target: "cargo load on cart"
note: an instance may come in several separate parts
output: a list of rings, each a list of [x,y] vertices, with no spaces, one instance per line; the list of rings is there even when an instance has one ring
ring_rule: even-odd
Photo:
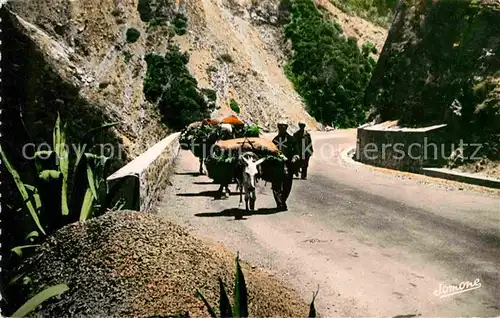
[[[276,145],[272,141],[262,138],[252,137],[250,138],[239,138],[227,140],[219,140],[214,144],[212,154],[205,160],[205,164],[209,177],[219,184],[228,184],[233,182],[235,174],[239,172],[238,160],[241,155],[248,152],[254,153],[257,158],[267,158],[260,166],[259,178],[269,182],[282,178],[284,173],[284,162]]]

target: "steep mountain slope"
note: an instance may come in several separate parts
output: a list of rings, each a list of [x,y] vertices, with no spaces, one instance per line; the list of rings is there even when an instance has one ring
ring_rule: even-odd
[[[229,112],[229,102],[232,98],[240,105],[242,118],[253,120],[263,127],[273,129],[277,120],[283,117],[293,121],[306,120],[311,127],[316,127],[316,123],[305,111],[291,84],[286,78],[280,66],[285,58],[280,48],[279,37],[279,27],[265,24],[261,27],[252,26],[251,21],[255,23],[261,19],[266,23],[279,19],[279,9],[271,3],[267,3],[268,7],[261,11],[255,7],[246,8],[243,4],[224,1],[193,1],[189,0],[185,3],[189,24],[188,34],[177,39],[182,49],[190,51],[191,56],[189,65],[192,72],[199,81],[200,85],[213,88],[217,91],[222,112]],[[265,15],[260,17],[256,12]],[[265,1],[259,4],[265,6]]]
[[[484,146],[481,154],[493,158],[500,158],[500,32],[500,5],[499,1],[413,0],[400,3],[396,15],[366,94],[366,102],[372,105],[382,120],[399,119],[401,125],[420,126],[435,123],[449,123],[450,133],[458,140],[463,137],[466,142],[480,142]],[[469,151],[476,151],[473,146],[464,153],[466,157],[470,155]]]
[[[167,133],[159,125],[157,108],[144,100],[142,90],[146,64],[143,57],[152,51],[163,55],[169,45],[164,29],[151,27],[140,19],[137,1],[103,1],[35,0],[9,3],[1,12],[10,26],[4,31],[8,47],[18,47],[6,53],[4,72],[16,79],[5,99],[19,102],[10,103],[9,117],[18,118],[19,109],[23,109],[24,123],[36,137],[47,141],[47,126],[52,125],[56,112],[60,111],[63,118],[72,123],[69,135],[76,139],[92,126],[84,113],[100,113],[98,122],[116,120],[123,121],[112,134],[124,145],[125,153],[134,157]],[[242,118],[253,120],[268,129],[274,128],[277,120],[284,118],[294,121],[305,120],[312,129],[321,128],[304,109],[304,104],[282,71],[291,47],[283,38],[283,24],[288,13],[279,0],[254,1],[210,0],[200,1],[194,0],[171,2],[164,0],[149,0],[153,7],[163,4],[163,17],[170,21],[178,11],[188,17],[188,34],[173,38],[190,56],[189,68],[201,86],[217,90],[219,113],[230,113],[229,102],[232,98],[239,104]],[[338,18],[346,34],[361,38],[359,45],[369,40],[380,49],[386,34],[384,30],[356,17],[349,17],[323,0],[319,3],[332,13],[332,18]],[[126,43],[126,32],[131,27],[141,32],[136,43]],[[47,73],[58,79],[51,83],[42,83],[39,78],[50,77]],[[15,120],[12,129],[24,134],[22,126]],[[19,76],[19,69],[24,69],[26,76]],[[67,84],[72,88],[61,88]],[[39,63],[27,62],[35,60]]]
[[[190,68],[202,86],[211,87],[217,91],[222,109],[218,112],[229,113],[229,100],[234,99],[240,104],[242,117],[254,120],[267,129],[273,129],[277,119],[286,118],[292,121],[305,120],[311,128],[321,127],[304,110],[304,105],[283,72],[283,66],[290,52],[290,43],[284,40],[283,29],[288,13],[288,8],[279,1],[271,0],[257,2],[244,0],[237,1],[223,0],[211,0],[205,1],[187,0],[185,6],[191,28],[186,36],[179,37],[175,40],[181,43],[183,49],[191,51]],[[322,6],[329,12],[332,19],[338,19],[346,35],[358,37],[360,46],[367,41],[373,42],[380,51],[387,31],[359,18],[346,15],[328,2],[320,0],[316,3]],[[231,61],[227,62],[220,58],[229,54]]]

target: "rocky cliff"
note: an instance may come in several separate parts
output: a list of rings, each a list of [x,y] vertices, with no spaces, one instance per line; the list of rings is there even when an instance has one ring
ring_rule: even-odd
[[[495,1],[415,0],[400,1],[392,25],[366,93],[365,101],[375,109],[373,119],[377,114],[381,120],[400,120],[400,125],[413,126],[421,126],[437,123],[447,123],[453,135],[471,140],[483,142],[489,150],[484,154],[495,157],[499,155],[500,125],[500,32],[500,3]]]

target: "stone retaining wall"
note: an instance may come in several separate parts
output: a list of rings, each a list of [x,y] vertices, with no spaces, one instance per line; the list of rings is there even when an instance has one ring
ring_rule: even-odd
[[[107,178],[110,200],[112,207],[120,199],[124,200],[125,205],[122,209],[127,209],[148,212],[152,211],[156,202],[160,199],[164,189],[169,183],[169,178],[180,150],[180,146],[179,141],[180,133],[174,133],[159,142],[128,164],[117,171]]]
[[[365,125],[358,128],[357,133],[357,142],[355,158],[358,161],[363,163],[381,167],[406,171],[419,171],[422,167],[439,166],[443,164],[450,151],[450,144],[446,139],[446,125],[440,125],[423,128],[414,129],[406,128],[393,128],[395,122],[388,122],[377,125]]]

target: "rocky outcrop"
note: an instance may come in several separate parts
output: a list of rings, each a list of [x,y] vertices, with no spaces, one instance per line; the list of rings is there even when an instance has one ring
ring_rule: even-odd
[[[386,42],[366,93],[366,102],[375,109],[373,116],[380,115],[382,120],[400,120],[401,125],[418,126],[446,123],[457,136],[484,142],[490,151],[485,154],[494,156],[495,149],[499,150],[500,130],[500,98],[498,85],[500,76],[500,36],[496,30],[500,28],[500,4],[496,1],[442,1],[414,0],[400,2]]]
[[[76,143],[90,129],[108,122],[121,122],[111,134],[115,145],[123,145],[124,156],[135,157],[167,134],[159,123],[155,107],[145,104],[142,91],[145,63],[142,58],[147,48],[143,37],[135,44],[126,44],[125,31],[132,25],[143,32],[136,8],[129,7],[110,1],[101,2],[55,1],[49,5],[44,1],[23,1],[10,4],[3,8],[5,45],[3,70],[8,79],[5,99],[13,102],[7,103],[10,118],[18,118],[21,110],[25,125],[38,141],[51,140],[50,130],[59,111],[63,121],[71,123],[68,127],[69,138]],[[23,127],[16,125],[13,129],[24,136]],[[125,60],[127,53],[134,54],[130,61]],[[12,146],[22,144],[13,140]],[[109,142],[109,138],[98,142]]]

